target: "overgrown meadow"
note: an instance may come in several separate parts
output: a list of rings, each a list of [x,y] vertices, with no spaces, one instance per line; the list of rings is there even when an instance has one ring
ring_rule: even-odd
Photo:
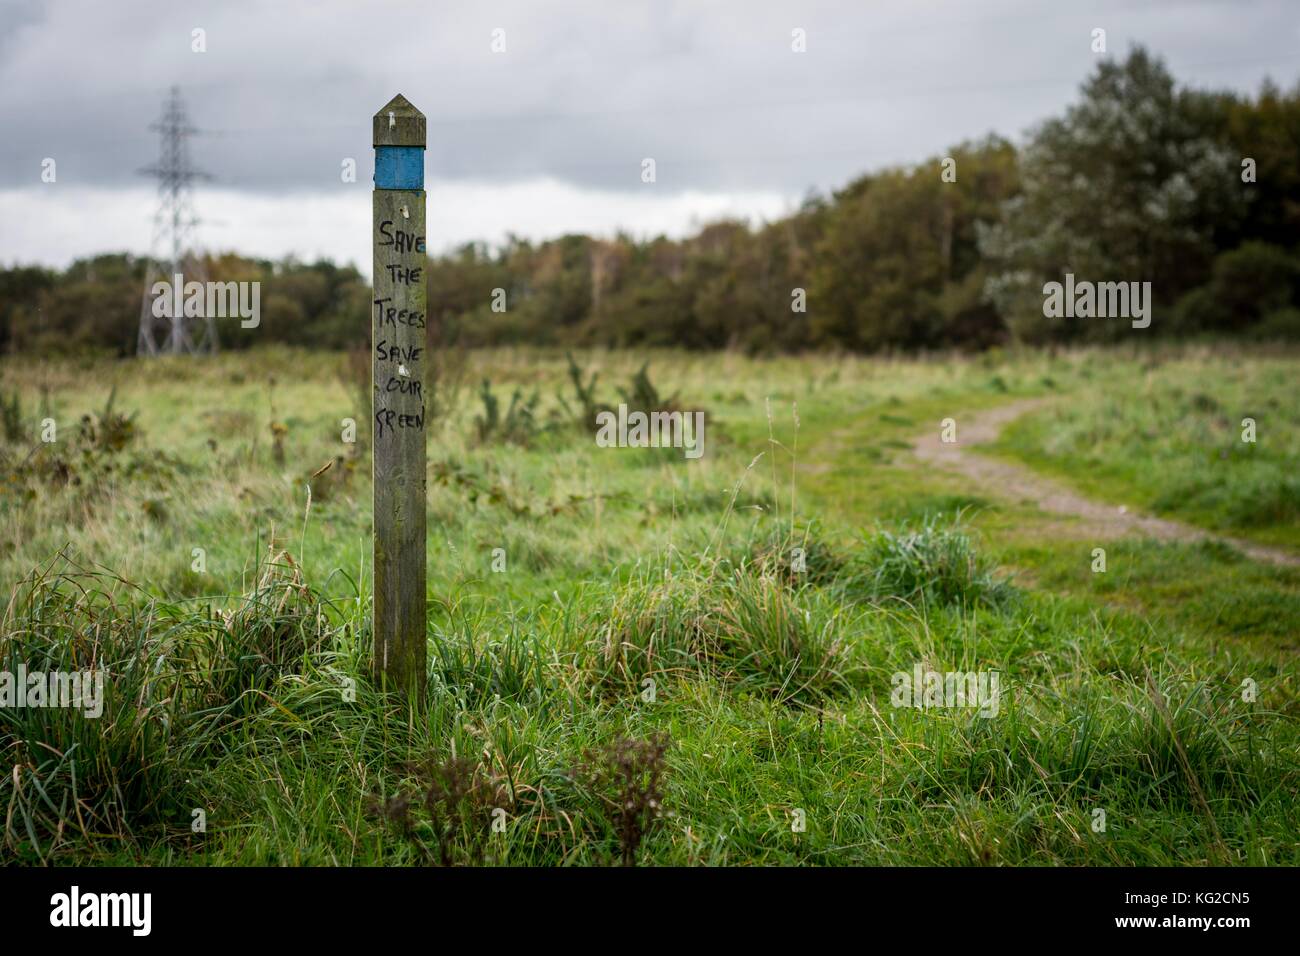
[[[725,353],[504,350],[444,353],[429,384],[428,695],[414,710],[370,681],[369,356],[286,350],[158,360],[3,360],[0,514],[1,670],[106,671],[102,716],[67,708],[0,707],[0,858],[30,863],[591,865],[798,864],[1300,864],[1300,707],[1297,703],[1300,568],[1251,560],[1226,543],[1104,537],[1095,526],[922,462],[912,444],[942,426],[1021,397],[1045,399],[981,452],[1055,478],[1093,498],[1300,555],[1300,352],[1191,346],[1139,351],[990,352],[975,358],[746,357]],[[706,412],[705,452],[596,446],[592,416],[616,404]],[[917,670],[998,673],[1002,690],[995,716],[966,707],[895,707],[896,675]],[[1245,417],[1257,422],[1257,441],[1240,440]]]

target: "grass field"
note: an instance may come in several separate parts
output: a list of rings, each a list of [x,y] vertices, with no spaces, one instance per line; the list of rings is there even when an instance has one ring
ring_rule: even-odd
[[[925,360],[596,352],[573,357],[596,400],[706,411],[706,454],[692,462],[678,449],[597,448],[563,354],[523,350],[471,353],[448,363],[429,435],[429,695],[417,713],[369,683],[370,497],[364,382],[343,355],[281,351],[147,362],[9,360],[0,365],[5,431],[0,518],[0,579],[5,597],[0,670],[107,670],[102,717],[67,709],[0,708],[0,856],[30,862],[218,864],[1300,864],[1299,568],[1251,560],[1224,543],[1099,538],[1095,528],[923,464],[911,451],[917,436],[1020,397],[1046,398],[986,451],[1096,497],[1300,555],[1300,353],[1188,347],[1164,351],[1026,352]],[[997,708],[895,706],[900,673],[998,674]],[[493,425],[479,390],[486,378],[499,408]],[[1256,421],[1256,442],[1242,442],[1242,419]],[[57,441],[41,443],[43,420],[54,419]],[[358,443],[342,440],[347,418],[356,419]]]

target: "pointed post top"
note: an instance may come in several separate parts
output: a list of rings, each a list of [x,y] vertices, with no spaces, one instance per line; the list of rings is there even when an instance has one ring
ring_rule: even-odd
[[[373,117],[373,146],[406,146],[425,147],[427,136],[425,115],[412,105],[400,92]]]

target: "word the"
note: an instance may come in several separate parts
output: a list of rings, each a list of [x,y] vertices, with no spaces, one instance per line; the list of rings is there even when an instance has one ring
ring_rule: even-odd
[[[182,273],[176,273],[170,283],[164,280],[155,282],[151,288],[151,294],[155,297],[152,306],[152,313],[155,318],[196,317],[211,317],[216,318],[241,317],[241,328],[255,328],[260,325],[260,282],[184,282]]]
[[[147,936],[151,933],[151,893],[89,893],[82,895],[78,886],[72,885],[70,893],[58,893],[51,897],[52,910],[49,923],[55,927],[132,927],[134,937]]]
[[[104,675],[103,670],[79,672],[27,672],[25,665],[19,664],[17,672],[0,671],[0,708],[63,708],[84,709],[86,718],[97,718],[102,715]]]
[[[699,459],[704,453],[704,412],[655,411],[648,414],[640,410],[629,413],[627,404],[619,403],[617,417],[613,411],[603,411],[597,414],[596,421],[599,426],[595,441],[599,447],[683,448],[685,459]]]
[[[946,672],[924,671],[919,663],[914,666],[913,673],[897,672],[892,675],[891,704],[895,707],[932,708],[978,708],[980,717],[996,717],[1000,707],[1000,674],[995,671],[967,672]]]
[[[1115,318],[1129,318],[1133,328],[1148,328],[1151,321],[1151,282],[1110,282],[1094,283],[1090,281],[1075,282],[1073,273],[1066,273],[1064,286],[1058,282],[1047,282],[1043,288],[1044,300],[1043,313],[1046,318]]]

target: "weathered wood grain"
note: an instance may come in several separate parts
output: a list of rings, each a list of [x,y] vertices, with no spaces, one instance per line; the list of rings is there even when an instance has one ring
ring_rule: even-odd
[[[374,299],[371,314],[373,364],[374,666],[378,682],[422,700],[426,668],[426,410],[425,381],[427,305],[425,266],[425,191],[376,188],[373,194]],[[374,117],[376,145],[424,147],[424,117],[417,112],[418,123],[408,114],[415,109],[397,98]],[[398,126],[392,127],[388,112],[397,112]]]

